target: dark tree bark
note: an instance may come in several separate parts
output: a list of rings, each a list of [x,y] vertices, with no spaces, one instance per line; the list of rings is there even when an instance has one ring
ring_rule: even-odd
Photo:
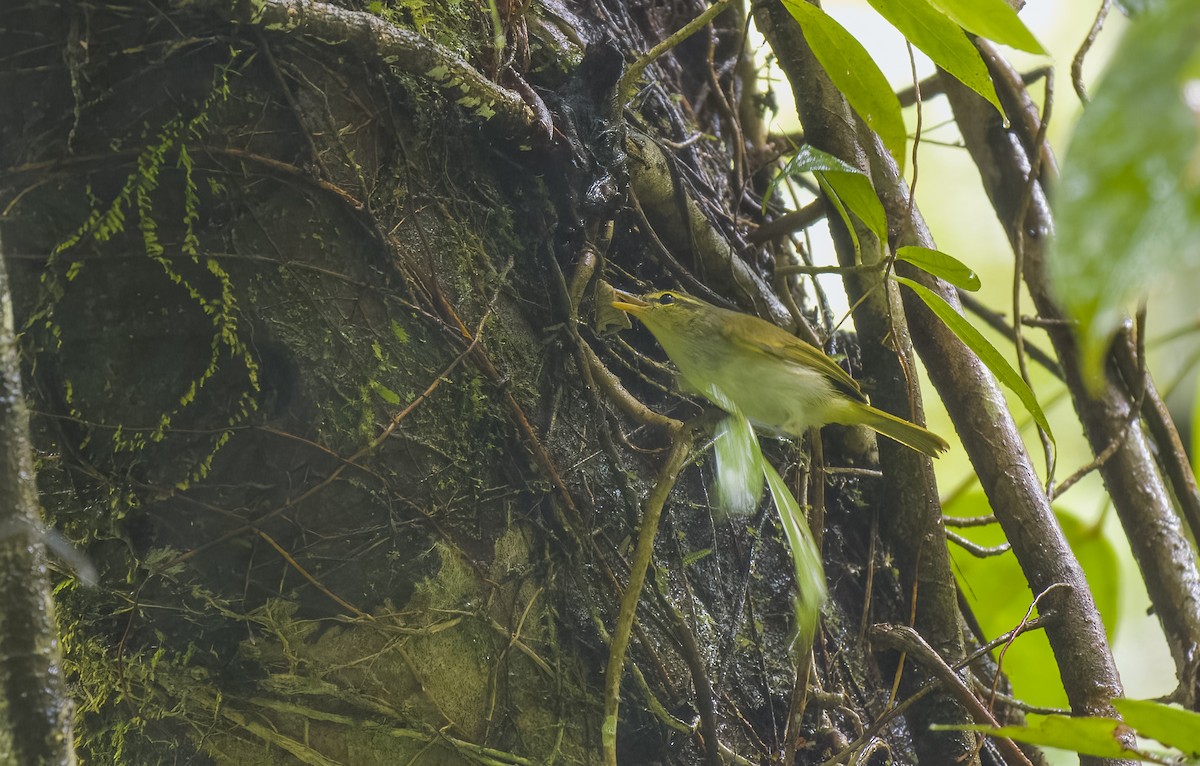
[[[66,692],[47,567],[42,521],[39,513],[27,409],[21,383],[20,361],[14,328],[9,280],[5,260],[0,256],[0,696],[0,761],[35,766],[57,766],[75,763],[71,721],[72,706]]]

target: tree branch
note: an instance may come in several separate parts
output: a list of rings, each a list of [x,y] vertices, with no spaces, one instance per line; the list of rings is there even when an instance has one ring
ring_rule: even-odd
[[[451,50],[410,30],[395,26],[373,14],[349,10],[331,4],[308,0],[174,0],[177,8],[202,10],[234,23],[254,26],[271,33],[286,33],[329,44],[345,44],[364,62],[383,63],[430,82],[448,98],[464,108],[477,119],[495,124],[512,138],[526,138],[539,132],[535,113],[519,94],[490,80]]]
[[[988,43],[979,42],[1006,111],[1013,119],[1017,134],[1004,130],[997,112],[960,84],[947,82],[947,92],[964,140],[983,178],[985,189],[1011,241],[1024,235],[1025,283],[1041,318],[1053,320],[1045,327],[1066,375],[1067,385],[1093,451],[1098,454],[1119,438],[1133,414],[1134,398],[1116,380],[1108,380],[1099,394],[1090,395],[1079,370],[1079,348],[1071,325],[1051,294],[1046,268],[1046,239],[1053,230],[1052,216],[1041,183],[1035,184],[1023,221],[1015,220],[1029,170],[1029,144],[1037,134],[1036,111],[1017,75]],[[1193,654],[1200,641],[1200,573],[1196,567],[1195,554],[1182,529],[1168,490],[1142,429],[1132,427],[1116,451],[1099,469],[1141,570],[1174,659],[1184,705],[1194,706],[1200,686]],[[1082,659],[1078,654],[1063,667],[1064,683]],[[1034,150],[1048,153],[1050,148],[1043,146]],[[1159,449],[1170,449],[1170,444],[1158,444]],[[1116,342],[1128,342],[1124,333]]]

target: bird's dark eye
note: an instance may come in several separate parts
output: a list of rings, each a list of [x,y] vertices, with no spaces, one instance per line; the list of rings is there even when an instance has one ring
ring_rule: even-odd
[[[660,295],[657,302],[661,305],[672,305],[675,301],[675,297],[669,293],[665,293]]]

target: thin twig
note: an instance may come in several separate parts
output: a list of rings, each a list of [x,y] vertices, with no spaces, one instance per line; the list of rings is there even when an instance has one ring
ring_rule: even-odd
[[[960,535],[946,529],[944,533],[947,539],[977,558],[985,558],[994,557],[1011,551],[1011,544],[1007,542],[996,546],[988,547],[977,544]]]
[[[784,276],[798,274],[807,275],[834,274],[841,275],[859,273],[871,273],[880,271],[879,265],[841,266],[813,266],[800,264],[777,266],[774,274]]]
[[[627,103],[632,96],[637,83],[648,66],[661,56],[707,25],[718,15],[732,5],[732,0],[718,0],[690,22],[660,42],[630,66],[619,82],[618,95],[621,104]]]
[[[1125,443],[1131,429],[1138,426],[1146,397],[1151,385],[1149,376],[1145,367],[1145,349],[1144,344],[1146,309],[1144,302],[1139,308],[1136,318],[1137,345],[1136,370],[1137,380],[1129,381],[1137,392],[1127,417],[1120,430],[1092,461],[1075,472],[1050,492],[1050,500],[1056,499],[1091,472],[1098,469],[1110,460]]]
[[[1017,210],[1013,218],[1014,234],[1013,240],[1014,268],[1012,287],[1012,338],[1014,342],[1019,371],[1024,382],[1032,390],[1032,383],[1028,368],[1020,311],[1022,287],[1025,275],[1025,219],[1032,203],[1035,187],[1039,182],[1044,153],[1041,149],[1044,143],[1053,104],[1053,69],[1046,73],[1044,103],[1036,137],[1030,151],[1031,161],[1028,174]],[[1038,423],[1037,432],[1043,447],[1046,465],[1045,486],[1048,492],[1053,483],[1056,464],[1056,451],[1048,433]]]
[[[261,529],[255,529],[256,534],[266,542],[296,571],[314,587],[333,601],[357,617],[370,620],[375,620],[373,616],[360,610],[334,593],[310,573],[273,538]]]
[[[653,553],[653,545],[662,511],[668,496],[688,458],[694,440],[690,430],[681,428],[676,431],[671,451],[646,502],[627,587],[624,593],[611,639],[605,680],[604,701],[604,717],[601,732],[603,755],[606,766],[617,766],[616,750],[618,711],[620,699],[620,686],[626,652],[640,594]]]
[[[943,521],[944,525],[954,527],[965,528],[972,527],[987,526],[999,523],[994,515],[990,515],[970,517],[957,517],[943,515]]]
[[[991,309],[973,295],[965,291],[959,290],[958,296],[964,308],[985,322],[988,326],[1004,335],[1009,341],[1014,341],[1013,325],[1004,320],[1001,314]],[[1060,365],[1049,353],[1025,340],[1024,345],[1025,352],[1029,358],[1050,372],[1057,378],[1062,380],[1064,376]],[[1027,326],[1031,324],[1027,318],[1023,318],[1021,323]]]
[[[993,708],[996,694],[1002,674],[1003,662],[1008,650],[1023,631],[1023,627],[1031,622],[1033,618],[1033,613],[1045,596],[1053,591],[1063,588],[1070,588],[1065,583],[1055,583],[1036,595],[1028,607],[1016,629],[1010,632],[1010,636],[1004,643],[996,662],[996,672],[993,677],[988,706],[989,711]]]
[[[1082,71],[1085,59],[1103,27],[1105,21],[1111,6],[1111,0],[1103,0],[1098,10],[1090,30],[1072,60],[1071,71],[1072,83],[1076,93],[1082,103],[1087,104],[1090,100],[1083,82]]]
[[[958,675],[916,631],[910,627],[897,625],[875,625],[870,632],[872,641],[899,650],[921,662],[941,683],[946,690],[963,706],[978,723],[999,728],[999,724],[988,709],[981,703]],[[1012,740],[1006,737],[992,736],[997,745],[1012,765],[1033,766],[1028,759]]]

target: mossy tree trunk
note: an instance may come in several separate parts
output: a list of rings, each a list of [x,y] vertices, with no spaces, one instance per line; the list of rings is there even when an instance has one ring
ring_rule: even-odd
[[[22,389],[20,364],[6,264],[0,257],[0,690],[0,761],[35,766],[64,766],[75,763],[71,723],[72,708],[66,691],[46,561],[46,531],[39,516],[29,426],[29,415]]]
[[[629,390],[656,412],[687,420],[701,409],[676,392],[649,335],[615,339],[592,329],[598,277],[628,288],[670,284],[796,327],[795,284],[770,289],[771,264],[796,252],[749,243],[744,228],[771,177],[741,10],[734,7],[647,70],[628,109],[616,97],[624,64],[703,11],[701,4],[388,2],[335,6],[304,0],[250,3],[28,4],[10,12],[2,37],[4,102],[27,105],[0,118],[0,202],[34,423],[39,489],[48,518],[96,563],[100,585],[85,588],[64,571],[58,595],[61,629],[78,712],[78,747],[88,763],[354,764],[599,763],[607,648],[642,510],[671,445],[671,431],[626,398]],[[873,653],[859,630],[866,620],[905,623],[920,569],[920,629],[950,659],[962,659],[963,630],[948,572],[928,461],[882,446],[885,473],[811,474],[799,446],[778,443],[769,452],[804,502],[820,510],[831,595],[810,678],[791,649],[792,577],[778,522],[768,505],[752,518],[722,520],[710,508],[705,456],[690,461],[670,494],[624,677],[618,744],[622,763],[762,762],[794,752],[807,764],[841,750],[882,714],[898,655]],[[903,763],[963,755],[972,743],[954,735],[912,731],[894,715],[862,743]],[[884,492],[894,517],[925,525],[921,552],[894,549],[903,533],[872,540]],[[912,402],[895,361],[875,364],[877,401]],[[951,696],[938,691],[916,721],[966,722]],[[826,462],[862,458],[831,430]],[[912,691],[927,671],[909,669]],[[858,357],[852,337],[837,347]]]

